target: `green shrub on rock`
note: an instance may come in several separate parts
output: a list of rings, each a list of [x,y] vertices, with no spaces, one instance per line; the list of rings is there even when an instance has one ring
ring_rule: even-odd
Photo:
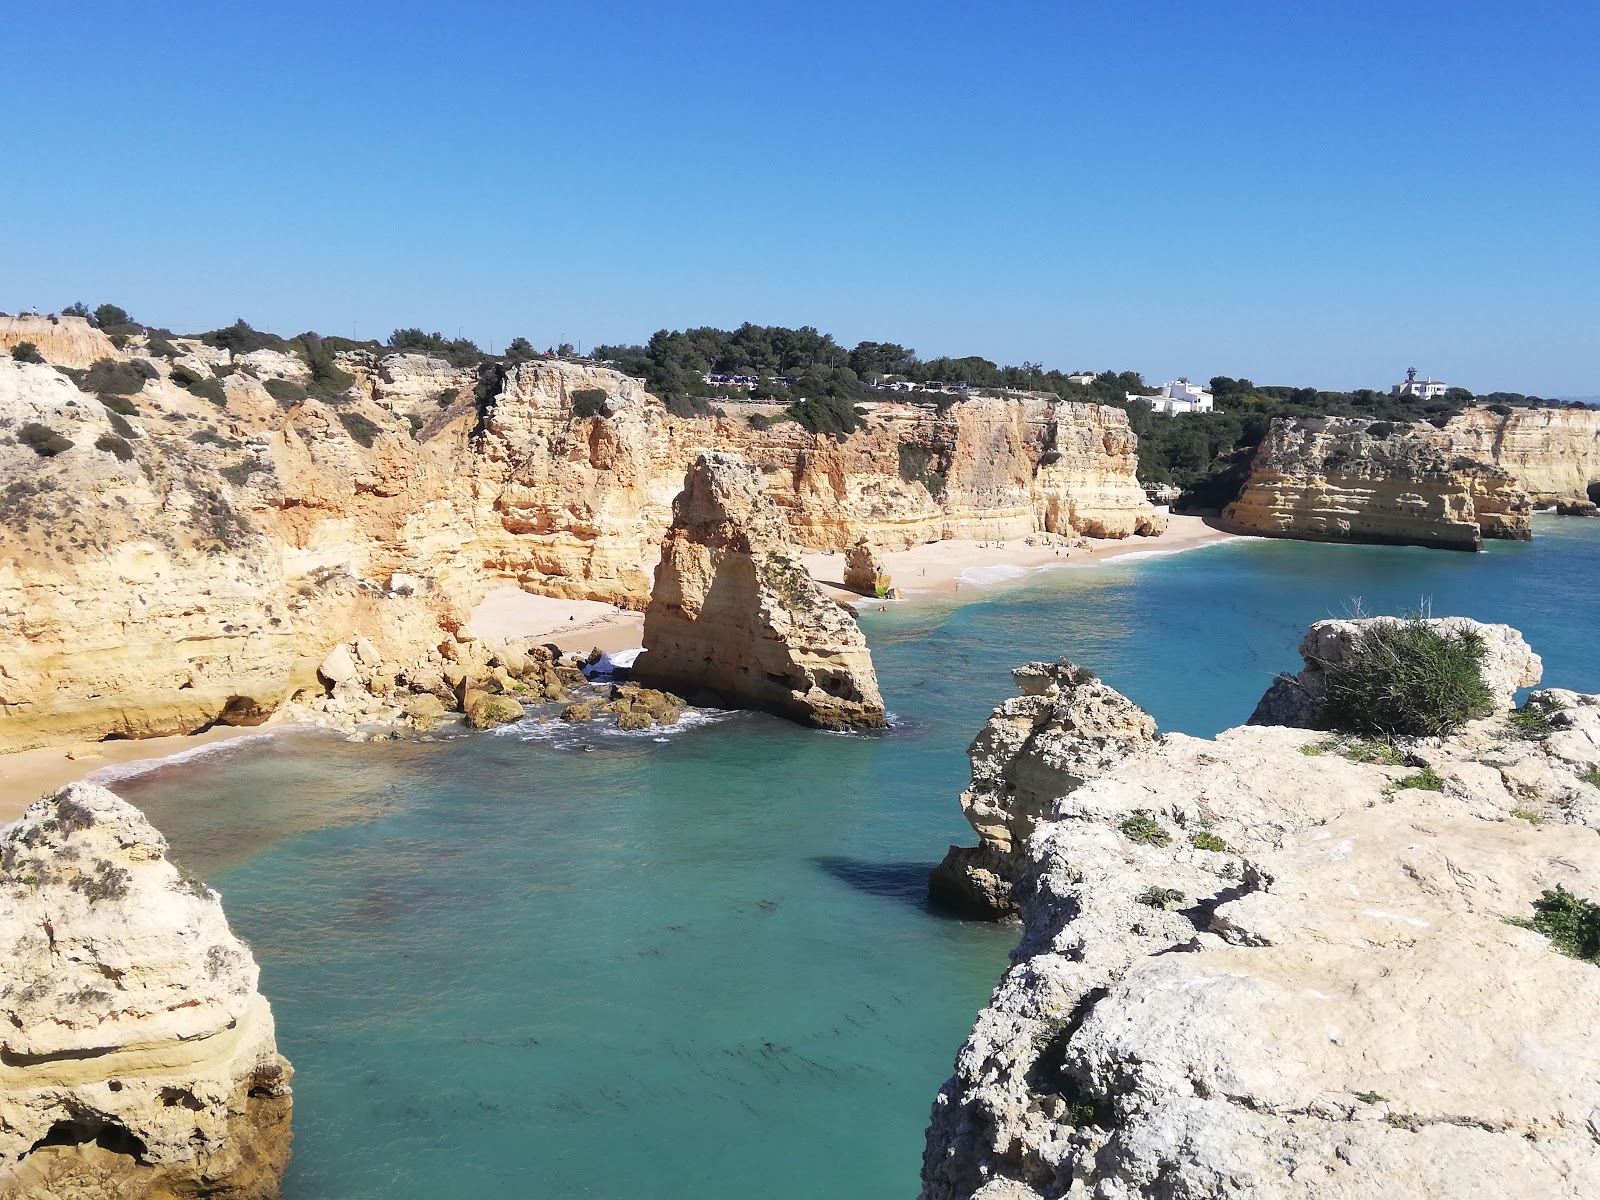
[[[133,457],[133,451],[128,442],[121,437],[111,434],[103,434],[95,442],[96,448],[102,451],[111,453],[120,461],[130,461]]]
[[[75,443],[56,433],[47,426],[36,422],[30,422],[23,425],[18,432],[18,440],[32,449],[41,457],[53,457],[72,447]]]
[[[29,341],[20,341],[11,349],[11,356],[16,362],[41,364],[45,361],[34,343]]]
[[[1514,920],[1510,923],[1540,932],[1549,938],[1556,949],[1575,958],[1600,965],[1600,906],[1590,900],[1576,896],[1559,885],[1553,890],[1546,890],[1534,904],[1536,915],[1530,920]]]
[[[1165,846],[1171,842],[1171,834],[1159,824],[1148,811],[1139,810],[1124,820],[1121,826],[1122,832],[1137,844]]]
[[[590,418],[604,415],[608,394],[603,388],[585,388],[574,390],[570,395],[574,418]]]
[[[269,395],[283,405],[290,405],[298,403],[307,397],[307,389],[296,381],[282,378],[270,378],[264,382],[264,386]]]
[[[80,390],[93,394],[119,396],[133,395],[141,391],[146,381],[158,377],[154,367],[142,360],[124,362],[111,359],[100,359],[91,366],[78,384]]]
[[[1493,712],[1493,698],[1480,673],[1485,646],[1476,631],[1445,629],[1419,618],[1375,621],[1362,625],[1341,660],[1321,664],[1326,685],[1323,715],[1330,728],[1353,733],[1386,736],[1441,736],[1469,720]]]

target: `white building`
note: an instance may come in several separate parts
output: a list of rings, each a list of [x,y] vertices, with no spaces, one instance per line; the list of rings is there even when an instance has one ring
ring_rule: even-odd
[[[1144,396],[1134,393],[1126,393],[1128,401],[1142,400],[1149,403],[1155,411],[1175,414],[1214,411],[1213,395],[1203,387],[1184,380],[1178,380],[1165,383],[1155,396]]]
[[[1421,399],[1431,399],[1444,396],[1450,389],[1451,385],[1429,378],[1420,380],[1416,378],[1417,373],[1416,368],[1408,368],[1406,382],[1392,386],[1392,395],[1414,397]]]
[[[1066,376],[1069,383],[1080,385],[1088,385],[1093,383],[1098,376],[1097,373],[1077,373]]]

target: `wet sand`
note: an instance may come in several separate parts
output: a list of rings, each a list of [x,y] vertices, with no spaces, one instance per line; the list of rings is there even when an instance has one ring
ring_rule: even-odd
[[[14,820],[33,801],[105,767],[167,758],[196,748],[262,734],[262,728],[217,727],[202,733],[131,740],[114,740],[23,751],[0,756],[0,821]]]

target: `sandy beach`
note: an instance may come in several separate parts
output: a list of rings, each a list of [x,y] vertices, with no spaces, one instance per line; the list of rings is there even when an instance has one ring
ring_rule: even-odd
[[[893,583],[908,598],[919,594],[957,595],[976,600],[990,593],[991,588],[1023,580],[1037,568],[1053,565],[1087,566],[1133,555],[1165,555],[1234,537],[1206,525],[1200,516],[1171,515],[1166,533],[1156,538],[1091,539],[1089,548],[1070,548],[1027,544],[1021,537],[1003,542],[956,539],[923,544],[904,550],[886,552],[882,558]],[[843,589],[844,554],[806,553],[805,563],[810,574],[839,599],[858,601],[863,597]]]
[[[32,801],[106,767],[162,759],[198,748],[262,734],[262,728],[217,727],[201,733],[134,740],[113,740],[23,751],[0,756],[0,822],[14,820]]]
[[[1168,529],[1160,538],[1091,539],[1091,547],[1074,549],[1028,544],[1021,538],[1006,541],[948,540],[885,553],[884,560],[892,579],[907,598],[930,594],[976,601],[1005,586],[1025,580],[1039,567],[1061,564],[1077,568],[1133,555],[1169,554],[1231,537],[1190,516],[1170,516]],[[469,616],[468,630],[486,641],[531,636],[571,651],[620,651],[641,645],[643,614],[604,603],[536,596],[509,585],[489,592]],[[82,744],[0,755],[0,822],[15,819],[32,800],[105,767],[165,758],[197,747],[259,734],[261,729],[218,728],[194,735]],[[842,588],[844,555],[810,551],[803,558],[812,576],[837,598],[859,602],[863,598]]]

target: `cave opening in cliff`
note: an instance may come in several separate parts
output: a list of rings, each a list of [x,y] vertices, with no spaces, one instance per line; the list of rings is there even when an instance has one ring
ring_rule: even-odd
[[[85,1116],[75,1119],[60,1119],[55,1121],[45,1136],[34,1143],[29,1153],[51,1146],[76,1146],[92,1143],[109,1152],[127,1155],[142,1164],[146,1162],[147,1144],[118,1120],[93,1116]]]
[[[1588,498],[1590,502],[1600,506],[1600,480],[1588,483],[1586,490]]]

